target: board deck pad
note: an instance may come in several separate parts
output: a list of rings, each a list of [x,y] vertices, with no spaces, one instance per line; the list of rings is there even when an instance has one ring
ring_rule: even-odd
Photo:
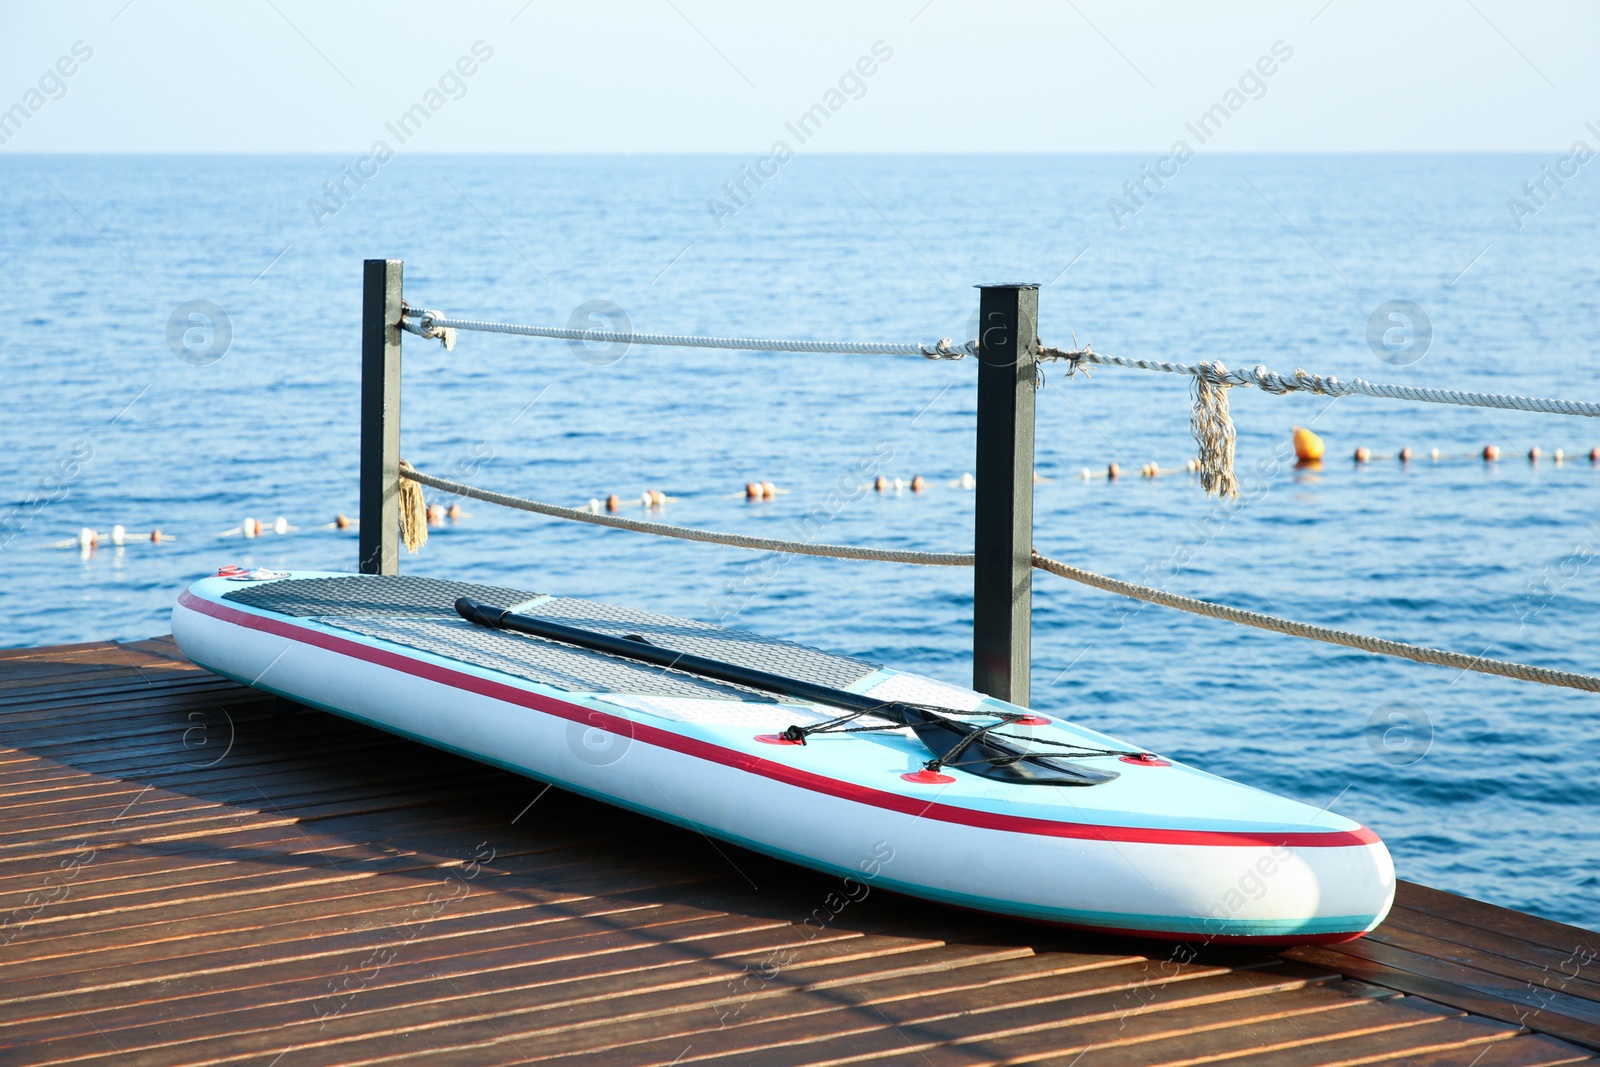
[[[285,615],[317,618],[324,624],[573,692],[612,692],[653,696],[715,698],[776,703],[769,694],[526,635],[477,627],[458,617],[453,605],[463,595],[497,607],[517,607],[519,613],[617,635],[638,635],[663,648],[708,657],[837,688],[847,688],[880,669],[877,664],[751,633],[673,616],[572,598],[546,597],[528,591],[418,577],[367,575],[273,581],[228,592],[223,599]]]
[[[542,598],[545,594],[476,583],[456,582],[409,575],[348,575],[335,577],[298,578],[243,585],[225,594],[222,599],[292,617],[349,616],[367,618],[459,617],[454,608],[455,600],[464,596],[503,606],[522,604]]]

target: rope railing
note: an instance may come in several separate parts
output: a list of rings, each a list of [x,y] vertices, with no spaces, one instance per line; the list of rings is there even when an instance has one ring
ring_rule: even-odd
[[[446,492],[497,505],[547,516],[637,532],[761,551],[771,551],[832,558],[892,562],[920,565],[972,567],[975,563],[972,554],[928,552],[823,544],[702,530],[670,524],[636,520],[540,502],[490,491],[402,467],[400,477]]]
[[[1073,371],[1084,363],[1190,375],[1219,387],[1252,386],[1277,395],[1300,391],[1329,396],[1359,395],[1422,402],[1592,417],[1600,417],[1600,403],[1594,402],[1376,383],[1357,377],[1347,381],[1334,376],[1315,375],[1298,368],[1289,376],[1279,375],[1260,364],[1249,370],[1228,370],[1221,361],[1202,361],[1190,364],[1112,356],[1090,351],[1042,348],[1038,359],[1067,361]]]
[[[1038,362],[1067,361],[1069,378],[1086,363],[1188,375],[1194,379],[1191,428],[1198,447],[1201,486],[1206,493],[1228,498],[1239,496],[1234,466],[1236,432],[1229,409],[1227,389],[1253,386],[1276,396],[1298,391],[1335,397],[1355,395],[1442,404],[1600,418],[1600,403],[1371,382],[1358,377],[1347,381],[1332,375],[1315,375],[1298,368],[1289,376],[1281,375],[1260,364],[1249,370],[1230,370],[1220,361],[1200,361],[1194,364],[1113,356],[1093,352],[1087,344],[1081,349],[1037,348]],[[452,317],[441,311],[404,306],[400,326],[422,337],[439,340],[452,350],[459,330],[610,344],[633,344],[765,352],[915,355],[930,359],[958,360],[978,353],[978,340],[957,343],[945,337],[933,342],[860,342],[740,338],[524,325]]]
[[[976,352],[976,341],[958,343],[946,338],[927,343],[865,342],[739,338],[522,325],[452,317],[438,311],[406,308],[401,327],[420,336],[440,339],[448,349],[454,347],[454,339],[450,331],[471,331],[610,344],[615,343],[760,352],[779,352],[910,355],[933,359],[959,360]]]
[[[1284,634],[1450,668],[1600,693],[1600,677],[1421,646],[1282,618],[1186,596],[1105,576],[1043,555],[1034,550],[1034,568],[1110,593],[1206,617]],[[938,566],[974,566],[973,554],[868,548],[749,536],[604,515],[503,494],[427,474],[404,465],[400,478],[453,494],[527,512],[625,530],[748,549],[843,559],[866,560]]]

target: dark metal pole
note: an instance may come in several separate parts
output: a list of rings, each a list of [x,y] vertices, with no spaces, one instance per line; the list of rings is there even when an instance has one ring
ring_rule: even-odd
[[[369,259],[364,262],[363,289],[361,417],[359,571],[365,574],[398,574],[400,409],[401,405],[401,338],[402,260]]]
[[[1025,706],[1030,697],[1032,534],[1038,287],[1032,284],[980,285],[976,463],[974,610],[974,690]]]

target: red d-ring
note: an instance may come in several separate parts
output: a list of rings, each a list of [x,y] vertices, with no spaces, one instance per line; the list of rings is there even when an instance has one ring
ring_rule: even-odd
[[[901,775],[903,780],[917,784],[949,784],[955,781],[953,777],[934,771],[923,769],[918,771]]]
[[[1053,720],[1034,714],[1029,714],[1012,721],[1014,725],[1035,727],[1050,725]]]
[[[1162,767],[1171,766],[1171,762],[1149,753],[1141,753],[1136,755],[1121,756],[1120,760],[1126,763],[1154,767]]]
[[[763,735],[756,735],[754,739],[759,742],[767,744],[778,745],[804,745],[804,741],[796,740],[792,740],[781,735],[773,734],[767,734]]]

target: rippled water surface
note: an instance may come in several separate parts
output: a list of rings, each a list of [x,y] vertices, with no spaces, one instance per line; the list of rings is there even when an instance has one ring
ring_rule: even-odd
[[[1106,202],[1139,173],[1140,158],[798,158],[718,228],[705,202],[740,171],[738,158],[396,158],[339,206],[322,189],[350,161],[333,157],[0,157],[5,196],[0,262],[10,309],[0,342],[8,415],[0,425],[11,527],[0,540],[1,644],[20,646],[161,634],[179,588],[222,563],[352,569],[355,535],[318,527],[356,505],[361,259],[403,257],[410,303],[477,317],[561,325],[587,300],[612,301],[642,330],[820,338],[917,340],[968,336],[978,281],[1038,281],[1045,343],[1091,342],[1102,352],[1505,392],[1597,399],[1600,178],[1577,178],[1517,228],[1505,202],[1548,161],[1535,157],[1199,157],[1116,228]],[[1232,390],[1247,495],[1233,507],[1207,499],[1188,475],[1138,478],[1143,463],[1179,468],[1193,452],[1183,380],[1108,367],[1070,381],[1052,367],[1039,394],[1037,546],[1095,570],[1255,609],[1425,644],[1600,673],[1597,573],[1600,427],[1585,419]],[[1180,615],[1039,575],[1035,582],[1033,703],[1225,775],[1360,818],[1386,837],[1404,877],[1599,929],[1596,770],[1600,712],[1594,695],[1395,661]],[[454,353],[406,338],[403,454],[421,468],[560,503],[664,489],[668,521],[781,536],[843,483],[850,498],[817,535],[824,540],[945,550],[970,549],[973,494],[950,484],[973,467],[974,369],[971,361],[637,349],[610,366],[559,343],[465,333]],[[592,597],[731,623],[969,683],[970,571],[756,555],[562,523],[472,503],[402,569]],[[173,309],[196,299],[220,306],[232,327],[226,355],[207,364],[204,330],[177,359],[167,337]],[[1429,318],[1407,351],[1373,353],[1368,319],[1389,300],[1413,301]],[[178,541],[80,553],[51,543],[121,523],[137,538],[157,526]],[[1277,462],[1293,424],[1322,433],[1332,459],[1318,472]],[[862,463],[929,482],[924,493],[855,493]],[[248,542],[221,532],[282,515],[299,530]],[[741,487],[764,478],[788,491],[771,503],[746,504]],[[1490,442],[1508,456],[1496,465],[1467,458]],[[1347,459],[1359,444],[1379,457],[1364,467]]]

